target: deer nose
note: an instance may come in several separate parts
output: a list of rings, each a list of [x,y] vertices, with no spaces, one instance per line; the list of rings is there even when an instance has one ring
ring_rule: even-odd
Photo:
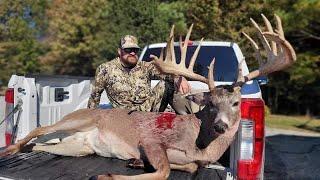
[[[223,134],[225,132],[228,127],[228,125],[221,120],[219,120],[215,123],[214,127],[215,131],[221,134]]]

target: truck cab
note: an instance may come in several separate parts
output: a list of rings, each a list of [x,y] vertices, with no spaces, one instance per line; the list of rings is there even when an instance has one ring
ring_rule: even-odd
[[[5,97],[6,105],[6,115],[9,117],[5,120],[6,128],[5,137],[7,145],[11,144],[25,136],[32,130],[37,127],[50,125],[55,123],[68,113],[82,108],[86,108],[88,100],[92,87],[93,77],[55,76],[21,76],[13,75],[9,82]],[[265,142],[264,105],[259,84],[257,80],[253,80],[246,83],[241,90],[242,97],[241,108],[241,122],[238,132],[234,141],[230,147],[224,154],[217,163],[208,165],[206,169],[213,169],[221,171],[226,179],[263,179],[264,153]],[[222,85],[231,84],[237,80],[238,72],[238,63],[245,59],[240,49],[236,43],[228,42],[206,41],[201,44],[200,51],[194,69],[195,73],[207,77],[208,71],[208,67],[212,59],[216,58],[215,67],[215,79],[216,85]],[[166,43],[149,44],[143,49],[139,58],[140,61],[150,61],[150,54],[159,56],[162,48],[165,48]],[[208,91],[207,85],[201,82],[189,80],[193,92]],[[188,64],[192,55],[199,43],[190,41],[188,44],[186,63]],[[101,99],[100,108],[112,108],[104,91]],[[245,61],[242,64],[243,75],[249,74],[249,71]],[[180,59],[180,50],[177,42],[175,44],[175,51],[177,59]],[[151,85],[155,86],[159,80],[152,80]]]

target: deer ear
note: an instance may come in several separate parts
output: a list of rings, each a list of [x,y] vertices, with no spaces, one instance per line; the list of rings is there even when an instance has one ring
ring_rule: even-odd
[[[203,106],[209,103],[210,99],[210,92],[203,92],[199,93],[186,96],[187,99],[195,103],[200,106]]]

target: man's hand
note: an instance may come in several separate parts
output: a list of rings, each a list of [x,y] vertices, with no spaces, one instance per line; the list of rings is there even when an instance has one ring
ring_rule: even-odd
[[[191,91],[191,85],[189,83],[184,77],[180,76],[179,77],[175,77],[174,80],[175,86],[175,90],[181,93],[182,94],[190,93]]]

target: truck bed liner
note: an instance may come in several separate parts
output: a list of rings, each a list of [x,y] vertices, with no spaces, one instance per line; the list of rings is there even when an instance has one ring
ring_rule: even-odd
[[[18,153],[18,154],[0,158],[0,179],[3,177],[13,179],[49,180],[58,179],[73,180],[71,179],[77,180],[88,179],[93,175],[110,173],[121,174],[126,174],[130,175],[142,173],[146,171],[139,169],[126,168],[126,161],[93,155],[82,157],[68,157],[56,155],[44,152],[29,152],[27,153]],[[188,179],[201,179],[205,180],[212,179],[226,179],[226,172],[221,170],[209,169],[202,168],[192,175],[192,174],[184,172],[171,170],[169,179],[179,179],[183,180]]]

